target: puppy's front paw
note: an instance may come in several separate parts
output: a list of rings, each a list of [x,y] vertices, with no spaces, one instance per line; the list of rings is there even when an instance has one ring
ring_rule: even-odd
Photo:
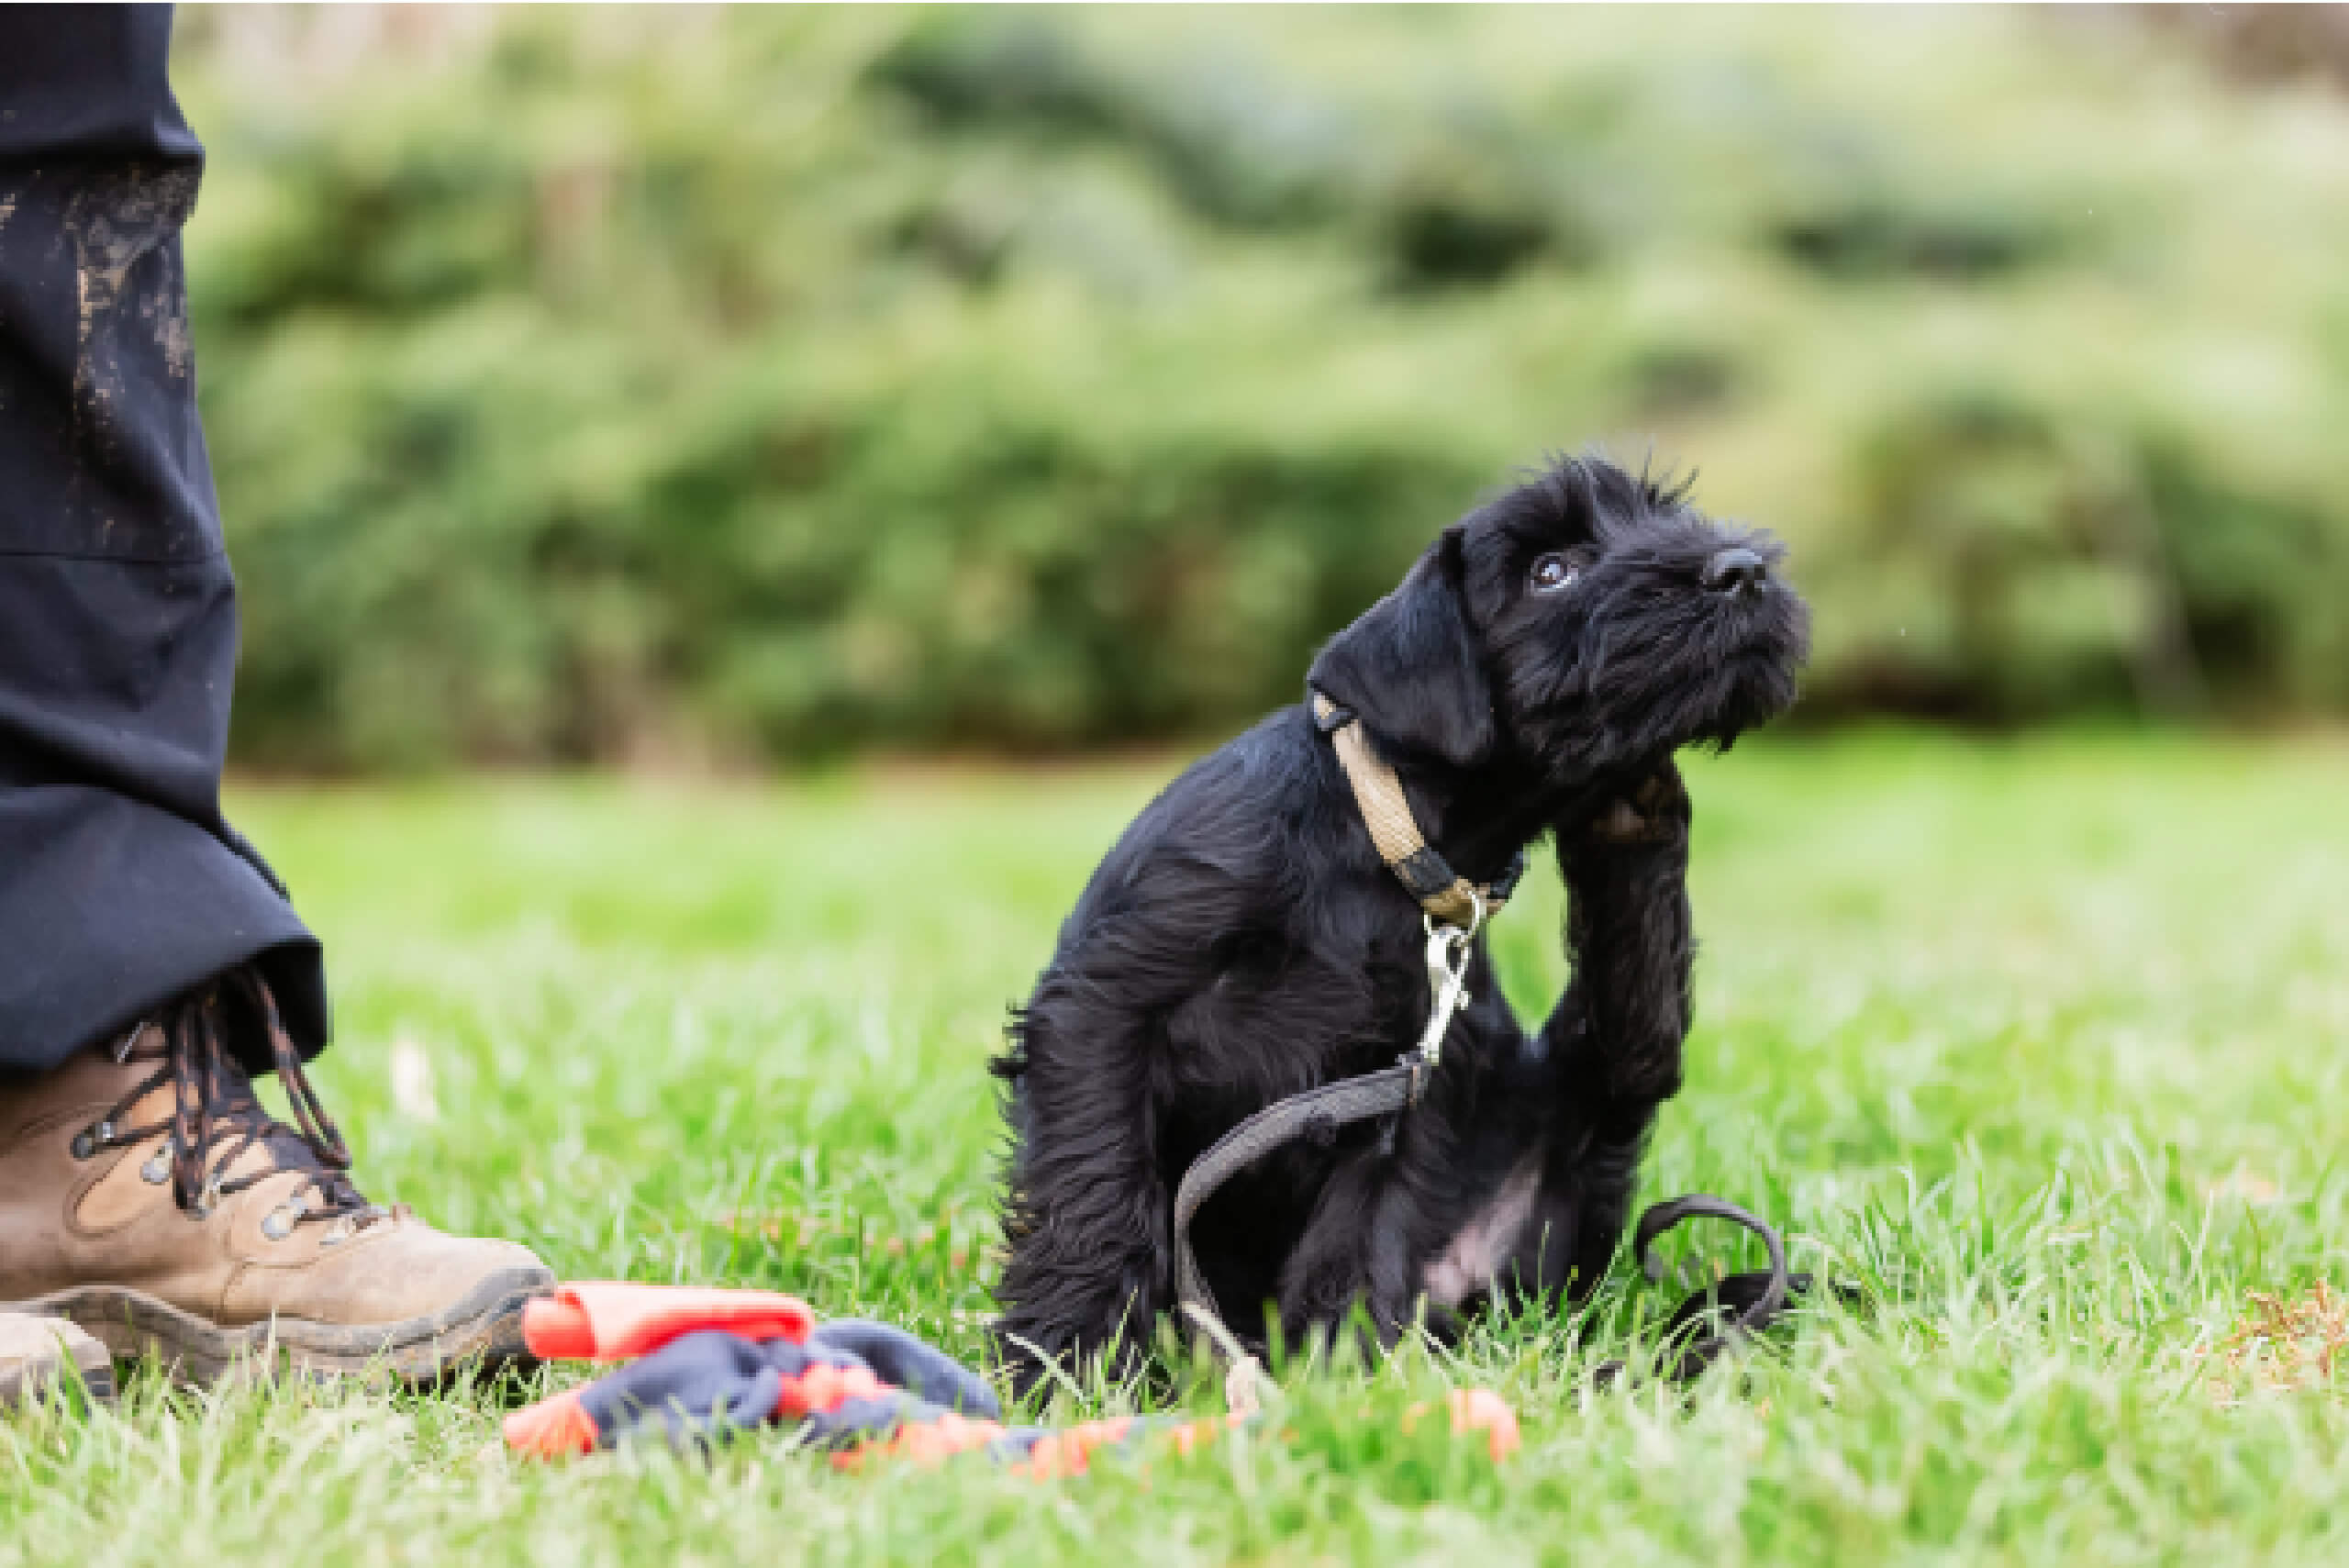
[[[1686,831],[1691,814],[1690,803],[1677,768],[1669,759],[1624,795],[1615,799],[1582,826],[1575,836],[1586,842],[1608,845],[1628,845],[1668,842]]]

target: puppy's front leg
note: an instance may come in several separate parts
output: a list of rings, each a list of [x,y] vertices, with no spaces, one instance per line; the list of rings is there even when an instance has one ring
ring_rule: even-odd
[[[1283,1331],[1297,1344],[1300,1336],[1338,1324],[1358,1305],[1367,1311],[1381,1347],[1390,1349],[1417,1307],[1421,1290],[1411,1263],[1423,1227],[1412,1187],[1396,1177],[1391,1155],[1367,1151],[1341,1166],[1325,1188],[1307,1227],[1281,1273],[1279,1305]]]
[[[1682,1047],[1691,1023],[1692,918],[1686,885],[1691,806],[1676,767],[1668,760],[1634,791],[1588,824],[1558,829],[1556,851],[1570,898],[1566,936],[1575,973],[1568,1002],[1580,995],[1583,1038],[1580,1044],[1593,1083],[1612,1108],[1646,1115],[1680,1087]]]
[[[1690,805],[1678,772],[1668,759],[1655,773],[1592,822],[1559,825],[1556,849],[1569,899],[1566,937],[1573,965],[1573,981],[1542,1032],[1550,1058],[1557,1064],[1560,1106],[1538,1209],[1542,1223],[1530,1228],[1518,1261],[1519,1277],[1545,1294],[1565,1284],[1579,1297],[1603,1276],[1626,1222],[1642,1147],[1658,1106],[1680,1087],[1683,1044],[1691,1023],[1692,917],[1686,887]]]
[[[1419,1104],[1398,1113],[1388,1130],[1341,1163],[1329,1181],[1281,1276],[1279,1299],[1285,1328],[1293,1334],[1305,1325],[1334,1323],[1358,1304],[1366,1309],[1385,1346],[1418,1318],[1440,1338],[1451,1338],[1458,1320],[1454,1309],[1483,1290],[1508,1250],[1513,1219],[1496,1219],[1522,1199],[1505,1195],[1523,1149],[1520,1111],[1490,1086],[1488,1064],[1520,1057],[1525,1039],[1482,941],[1472,951],[1467,979],[1470,1000],[1447,1034],[1444,1059]]]

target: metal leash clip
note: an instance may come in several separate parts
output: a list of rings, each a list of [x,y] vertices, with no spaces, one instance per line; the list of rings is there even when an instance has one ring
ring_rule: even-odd
[[[1473,940],[1486,916],[1485,901],[1472,891],[1475,909],[1468,926],[1439,925],[1431,915],[1422,915],[1427,936],[1425,956],[1432,1000],[1431,1011],[1416,1051],[1408,1060],[1413,1069],[1409,1103],[1415,1105],[1441,1059],[1442,1046],[1452,1020],[1472,998],[1465,984]]]

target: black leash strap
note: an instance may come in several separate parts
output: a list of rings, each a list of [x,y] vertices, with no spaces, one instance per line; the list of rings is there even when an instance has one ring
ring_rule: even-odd
[[[1277,1147],[1308,1132],[1335,1129],[1397,1111],[1416,1097],[1419,1076],[1428,1069],[1417,1060],[1386,1070],[1342,1080],[1280,1100],[1235,1126],[1192,1163],[1178,1186],[1174,1215],[1176,1287],[1179,1303],[1195,1315],[1202,1313],[1220,1324],[1213,1296],[1197,1267],[1190,1239],[1191,1224],[1200,1207],[1230,1176]]]
[[[1663,1282],[1663,1261],[1653,1252],[1654,1244],[1667,1232],[1690,1218],[1715,1218],[1739,1225],[1762,1239],[1771,1264],[1765,1273],[1732,1276],[1714,1288],[1693,1293],[1667,1320],[1662,1338],[1665,1353],[1678,1352],[1665,1373],[1672,1382],[1690,1382],[1724,1351],[1736,1347],[1782,1316],[1791,1295],[1809,1282],[1789,1274],[1783,1241],[1773,1227],[1739,1205],[1706,1194],[1689,1194],[1646,1208],[1635,1230],[1633,1252],[1650,1283]],[[1759,1293],[1717,1329],[1702,1326],[1713,1315],[1716,1298],[1746,1294],[1759,1281]],[[1624,1374],[1625,1362],[1618,1358],[1600,1364],[1594,1374],[1602,1386]]]
[[[1176,1194],[1174,1231],[1177,1300],[1191,1316],[1223,1331],[1211,1338],[1230,1342],[1210,1290],[1199,1271],[1189,1235],[1197,1210],[1237,1172],[1292,1139],[1397,1112],[1415,1100],[1426,1064],[1414,1057],[1393,1068],[1342,1080],[1277,1101],[1235,1126],[1187,1168]],[[1674,1383],[1691,1381],[1723,1351],[1740,1344],[1783,1315],[1788,1297],[1804,1283],[1789,1275],[1783,1241],[1772,1227],[1742,1207],[1709,1195],[1691,1194],[1646,1208],[1635,1230],[1633,1250],[1648,1280],[1660,1284],[1664,1267],[1653,1249],[1662,1236],[1689,1218],[1715,1218],[1740,1225],[1762,1239],[1771,1263],[1766,1274],[1733,1276],[1716,1289],[1692,1294],[1667,1321],[1664,1336],[1666,1353],[1677,1352],[1666,1373]],[[1702,1328],[1719,1296],[1742,1295],[1759,1291],[1718,1329]],[[1624,1362],[1613,1359],[1598,1368],[1595,1378],[1603,1385],[1624,1373]]]

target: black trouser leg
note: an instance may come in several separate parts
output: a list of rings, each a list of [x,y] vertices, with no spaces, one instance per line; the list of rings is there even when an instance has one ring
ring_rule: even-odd
[[[168,88],[169,9],[161,6],[0,7],[0,1069],[44,1069],[226,967],[258,960],[306,1053],[323,1045],[328,1017],[319,950],[262,862],[222,817],[218,798],[237,643],[237,608],[195,400],[179,232],[195,203],[204,157]]]

